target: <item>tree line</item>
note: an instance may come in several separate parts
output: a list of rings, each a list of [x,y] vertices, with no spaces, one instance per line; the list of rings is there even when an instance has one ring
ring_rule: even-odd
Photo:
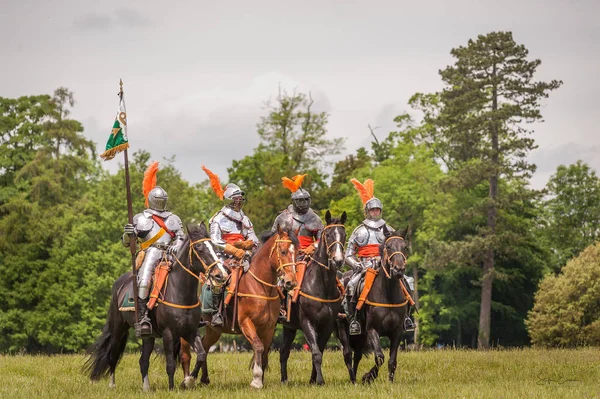
[[[540,60],[530,59],[526,47],[514,41],[511,32],[491,32],[450,50],[455,62],[438,72],[445,87],[438,93],[415,93],[407,104],[419,118],[404,113],[394,118],[397,128],[380,139],[372,129],[372,145],[346,154],[343,138],[331,138],[327,131],[328,113],[315,111],[310,93],[287,92],[280,89],[256,127],[261,142],[247,157],[232,161],[226,181],[235,182],[246,190],[249,201],[244,209],[260,232],[269,229],[277,214],[289,204],[289,192],[281,184],[281,177],[307,172],[304,187],[312,193],[313,209],[322,214],[329,208],[334,215],[348,212],[347,234],[363,220],[360,200],[348,180],[352,177],[375,180],[375,195],[384,202],[383,216],[395,229],[410,227],[409,273],[415,278],[418,307],[416,341],[427,347],[438,343],[477,348],[527,345],[532,343],[564,346],[595,342],[592,333],[568,342],[549,333],[539,334],[544,318],[543,306],[556,306],[557,297],[541,291],[557,285],[540,281],[556,278],[565,264],[598,239],[600,222],[600,181],[588,164],[561,165],[543,190],[533,190],[529,184],[536,167],[528,161],[528,153],[536,147],[529,123],[542,120],[541,103],[563,83],[557,80],[542,82],[534,79]],[[0,352],[56,353],[81,351],[93,341],[104,323],[114,280],[130,268],[130,256],[118,241],[127,218],[123,169],[112,175],[102,168],[92,142],[85,138],[81,123],[68,117],[75,103],[74,94],[62,86],[51,95],[24,96],[16,99],[0,97],[0,312]],[[186,222],[206,221],[221,206],[207,183],[191,184],[182,178],[174,157],[162,163],[159,180],[170,196],[170,209]],[[134,211],[144,209],[141,185],[143,172],[154,155],[142,149],[135,151],[130,166]],[[592,296],[582,317],[570,319],[570,328],[584,329],[597,320],[599,293],[590,288],[583,291]],[[583,261],[571,261],[569,271],[597,255],[589,254]],[[345,158],[332,164],[330,156],[342,154]]]

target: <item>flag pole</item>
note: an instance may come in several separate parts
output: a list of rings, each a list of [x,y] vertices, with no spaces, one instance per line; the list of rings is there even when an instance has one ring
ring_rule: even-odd
[[[130,236],[130,243],[129,247],[131,255],[131,262],[133,279],[134,305],[135,320],[134,323],[139,323],[138,310],[138,304],[137,306],[138,299],[137,272],[135,263],[136,253],[136,236]],[[128,158],[128,150],[127,147],[124,151],[124,159],[125,177],[128,213],[128,223],[133,225],[133,212],[130,182]],[[123,100],[123,83],[121,78],[120,81],[120,90],[118,94],[121,102]]]

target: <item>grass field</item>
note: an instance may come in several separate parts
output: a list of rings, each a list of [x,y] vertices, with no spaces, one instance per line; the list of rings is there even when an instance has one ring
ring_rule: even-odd
[[[387,359],[377,381],[370,385],[351,385],[340,352],[325,352],[324,363],[325,387],[309,386],[308,381],[310,374],[310,354],[306,352],[293,352],[288,363],[290,380],[286,387],[279,383],[279,354],[273,351],[270,357],[271,369],[266,373],[264,390],[257,391],[250,388],[251,372],[247,367],[251,357],[250,353],[218,353],[209,355],[211,382],[210,386],[199,386],[189,391],[168,392],[164,358],[152,356],[150,378],[152,393],[142,393],[137,354],[127,354],[117,369],[116,377],[117,387],[113,389],[108,388],[108,379],[92,384],[80,370],[85,359],[83,355],[35,356],[0,356],[0,398],[129,398],[133,397],[222,398],[353,398],[600,398],[600,348],[576,350],[497,350],[486,352],[455,350],[444,350],[400,353],[395,383],[391,384],[387,381]],[[361,375],[373,365],[373,357],[364,358],[359,371]],[[179,368],[175,378],[177,387],[183,378]]]

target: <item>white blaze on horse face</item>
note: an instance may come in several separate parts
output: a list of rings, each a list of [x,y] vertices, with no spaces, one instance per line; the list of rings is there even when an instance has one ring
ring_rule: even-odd
[[[344,258],[343,249],[342,245],[335,245],[336,248],[335,253],[333,258],[335,261],[342,262],[344,261]],[[335,241],[341,243],[341,235],[339,231],[340,230],[336,228],[334,229],[335,237]]]
[[[227,276],[228,274],[227,270],[224,267],[222,262],[221,262],[219,257],[217,256],[213,246],[209,241],[204,241],[204,243],[207,248],[213,257],[217,262],[217,268],[219,269],[223,276]]]

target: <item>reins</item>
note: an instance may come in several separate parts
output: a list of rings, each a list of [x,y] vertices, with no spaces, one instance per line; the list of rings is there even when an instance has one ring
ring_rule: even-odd
[[[324,227],[322,236],[324,237],[323,239],[326,249],[326,255],[329,260],[329,251],[332,246],[336,244],[340,244],[343,252],[344,244],[338,240],[337,240],[328,245],[327,241],[327,237],[325,234],[325,230],[332,227],[346,227],[342,224],[332,224]],[[309,295],[300,290],[299,291],[299,295],[318,302],[325,303],[334,303],[340,301],[342,298],[342,294],[340,293],[339,297],[334,299],[325,299]],[[330,270],[329,264],[328,266],[316,260],[313,256],[309,256],[310,259],[308,263],[313,262],[326,269],[326,270]]]
[[[214,266],[219,263],[218,259],[209,265],[207,266],[206,264],[197,252],[194,246],[198,243],[208,241],[210,241],[210,238],[203,238],[192,242],[190,239],[190,248],[188,254],[189,264],[192,265],[192,252],[204,267],[207,274]],[[192,309],[198,307],[200,304],[200,299],[196,304],[192,305],[181,305],[169,302],[164,300],[158,297],[156,301],[167,306],[182,309]],[[188,268],[180,261],[178,257],[173,256],[177,264],[184,270],[199,281],[203,281],[200,276],[203,273],[201,272],[197,275]],[[166,293],[168,282],[169,275],[168,274],[164,284],[163,297]]]

